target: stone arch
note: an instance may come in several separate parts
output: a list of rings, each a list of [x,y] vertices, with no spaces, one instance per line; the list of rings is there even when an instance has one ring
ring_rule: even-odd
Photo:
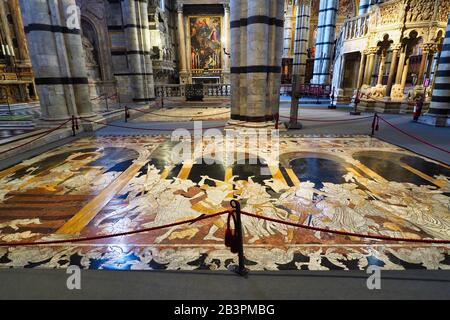
[[[98,47],[100,68],[102,76],[102,81],[114,81],[114,77],[112,67],[111,47],[107,25],[106,14],[107,9],[103,0],[77,0],[77,3],[81,9],[81,21],[89,24],[94,29],[98,45]]]
[[[104,72],[102,68],[104,64],[101,63],[100,49],[99,45],[98,34],[94,24],[90,20],[83,16],[81,19],[82,41],[85,54],[86,66],[88,70],[88,74],[90,79],[95,80],[104,80]]]

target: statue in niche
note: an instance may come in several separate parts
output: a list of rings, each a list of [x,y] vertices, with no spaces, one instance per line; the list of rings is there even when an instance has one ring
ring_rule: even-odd
[[[153,46],[152,48],[151,55],[151,59],[154,60],[160,60],[161,56],[160,50],[158,46]]]
[[[97,80],[101,79],[101,75],[97,43],[96,33],[92,26],[83,19],[81,23],[82,29],[82,43],[85,55],[85,63],[88,70],[88,78]]]
[[[89,39],[83,35],[82,37],[82,41],[83,47],[85,53],[86,63],[87,66],[98,66],[95,55],[95,49],[93,45]]]

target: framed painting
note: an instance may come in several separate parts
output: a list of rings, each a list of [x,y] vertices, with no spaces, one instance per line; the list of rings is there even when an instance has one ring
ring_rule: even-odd
[[[218,70],[222,69],[222,45],[221,41],[222,25],[222,17],[218,16],[194,16],[189,18],[190,33],[191,43],[191,68],[194,70]]]

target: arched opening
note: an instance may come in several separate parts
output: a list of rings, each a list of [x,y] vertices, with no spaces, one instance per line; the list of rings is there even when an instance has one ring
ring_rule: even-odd
[[[105,101],[99,97],[104,94],[105,90],[103,83],[104,83],[104,74],[102,67],[98,34],[94,24],[84,17],[82,17],[81,22],[82,43],[85,55],[85,63],[89,82],[90,94],[93,107],[97,111],[105,109]]]
[[[99,81],[103,79],[100,60],[99,51],[99,46],[97,33],[94,26],[89,21],[82,17],[81,21],[82,41],[83,47],[85,54],[86,68],[87,66],[88,76],[90,80]]]

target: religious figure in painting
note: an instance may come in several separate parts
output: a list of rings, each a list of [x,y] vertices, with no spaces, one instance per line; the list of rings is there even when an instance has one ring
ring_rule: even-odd
[[[191,61],[192,69],[221,69],[221,59],[222,55],[221,48],[221,17],[203,17],[190,17],[191,43]]]

